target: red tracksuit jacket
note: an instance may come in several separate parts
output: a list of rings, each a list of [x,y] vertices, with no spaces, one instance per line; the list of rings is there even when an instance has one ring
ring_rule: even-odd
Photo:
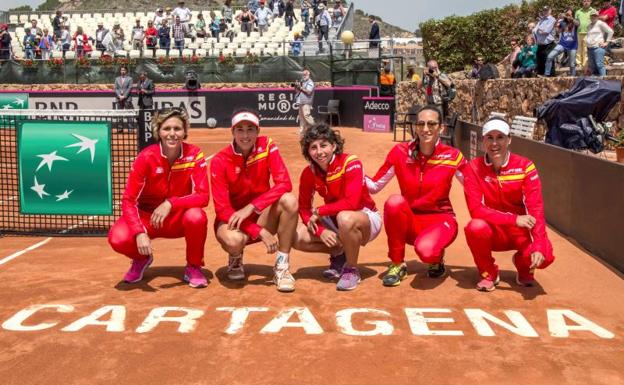
[[[505,226],[516,226],[516,216],[530,214],[536,219],[536,223],[530,232],[533,240],[528,253],[539,251],[546,257],[552,255],[552,246],[547,237],[544,212],[544,207],[541,190],[541,183],[535,165],[529,160],[516,154],[510,153],[508,161],[502,167],[498,176],[494,171],[493,167],[486,161],[485,157],[479,157],[471,161],[464,171],[464,186],[467,205],[472,218],[481,219],[492,225]]]
[[[166,199],[172,204],[172,209],[199,207],[206,207],[209,202],[209,186],[206,165],[203,152],[196,146],[183,142],[181,155],[171,166],[168,160],[161,152],[160,144],[151,145],[140,152],[132,166],[122,200],[122,215],[126,218],[133,236],[146,231],[140,219],[138,210],[151,212]]]
[[[366,208],[376,211],[375,204],[371,197],[365,184],[362,163],[355,155],[344,154],[334,155],[330,163],[326,174],[313,164],[303,170],[300,177],[299,200],[299,212],[304,224],[307,225],[312,214],[312,209],[314,193],[318,192],[326,204],[319,207],[317,212],[321,216],[335,217],[340,211],[347,210],[357,211]],[[318,224],[316,235],[320,236],[324,228]]]
[[[453,177],[456,173],[460,174],[467,163],[461,152],[457,149],[438,142],[435,147],[433,154],[428,158],[417,151],[417,142],[413,141],[408,143],[401,143],[394,146],[386,158],[384,163],[372,178],[367,178],[367,185],[371,193],[379,192],[396,174],[401,193],[408,201],[412,210],[416,214],[445,213],[454,213],[449,197]]]
[[[232,143],[220,151],[211,161],[211,185],[216,214],[217,222],[227,223],[232,215],[238,210],[250,203],[254,206],[258,214],[278,200],[283,194],[292,190],[292,186],[288,171],[280,154],[277,146],[270,138],[259,136],[251,153],[248,158],[244,159],[242,154],[236,152]],[[253,239],[257,239],[262,227],[257,224],[253,218],[247,218],[241,224],[240,229]],[[269,183],[272,176],[273,186]]]

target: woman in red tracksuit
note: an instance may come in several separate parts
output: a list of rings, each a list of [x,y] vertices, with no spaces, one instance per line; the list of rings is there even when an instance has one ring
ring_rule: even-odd
[[[287,169],[276,144],[268,137],[259,135],[259,116],[254,111],[242,110],[235,113],[232,118],[232,128],[233,142],[220,151],[211,161],[211,185],[216,214],[215,228],[216,236],[222,247],[229,254],[227,275],[230,280],[243,280],[245,276],[243,264],[243,250],[247,244],[262,241],[266,247],[267,253],[276,253],[273,281],[280,292],[292,292],[295,288],[295,281],[289,270],[289,254],[294,240],[297,223],[297,199],[291,192],[292,186]]]
[[[207,232],[207,217],[202,208],[209,204],[209,188],[206,165],[203,153],[199,148],[183,141],[187,136],[189,125],[188,113],[182,109],[174,108],[158,112],[152,123],[153,136],[158,142],[141,151],[132,166],[122,200],[122,215],[110,229],[108,239],[110,244],[114,250],[132,259],[132,265],[124,277],[125,282],[132,283],[141,281],[145,271],[153,261],[151,239],[160,237],[169,238],[185,237],[186,242],[186,256],[187,264],[183,278],[192,287],[206,287],[208,282],[202,272],[204,248]]]
[[[492,291],[499,282],[499,271],[491,251],[517,250],[512,259],[517,270],[516,281],[520,286],[532,286],[534,282],[534,270],[546,268],[554,261],[553,248],[547,236],[545,222],[540,180],[535,166],[530,160],[510,152],[508,148],[511,141],[509,125],[502,119],[496,118],[487,122],[483,127],[482,133],[485,156],[474,159],[465,168],[465,196],[472,219],[465,228],[466,238],[481,278],[476,287],[481,291]]]
[[[428,265],[428,277],[441,277],[446,272],[443,257],[445,248],[453,242],[457,235],[458,227],[454,212],[449,197],[453,176],[457,175],[461,181],[461,171],[467,162],[459,150],[440,143],[439,134],[443,127],[441,112],[434,106],[426,106],[419,111],[415,125],[414,140],[408,143],[400,143],[393,147],[382,166],[373,178],[366,178],[370,193],[378,193],[396,174],[401,193],[390,196],[384,206],[384,222],[388,240],[388,256],[392,262],[383,280],[384,286],[398,286],[407,275],[407,267],[404,261],[406,243],[412,245],[420,259]]]
[[[365,185],[362,163],[356,156],[343,153],[344,142],[337,131],[324,124],[309,127],[301,140],[302,153],[311,164],[302,171],[300,178],[299,203],[299,213],[303,221],[297,231],[296,249],[311,252],[322,252],[330,254],[330,267],[322,274],[327,278],[338,278],[337,290],[352,290],[356,288],[361,279],[357,267],[357,263],[360,247],[375,239],[381,230],[381,218]],[[324,200],[324,205],[313,207],[313,199],[316,191]]]

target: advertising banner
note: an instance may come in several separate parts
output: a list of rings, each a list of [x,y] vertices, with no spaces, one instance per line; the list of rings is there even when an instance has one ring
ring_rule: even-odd
[[[110,124],[99,122],[31,121],[25,121],[18,125],[18,149],[20,212],[24,214],[93,215],[112,215],[112,196]]]
[[[394,114],[394,107],[395,101],[393,97],[362,97],[363,109],[363,130],[366,132],[391,132],[393,128]]]

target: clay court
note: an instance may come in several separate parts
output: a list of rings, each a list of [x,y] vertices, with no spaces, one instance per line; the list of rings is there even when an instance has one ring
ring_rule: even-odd
[[[182,282],[184,262],[184,240],[155,240],[155,262],[147,271],[143,283],[127,284],[120,281],[130,262],[110,249],[105,238],[66,238],[0,237],[0,275],[2,302],[0,309],[0,383],[5,384],[351,384],[456,384],[489,383],[520,384],[624,384],[624,282],[622,275],[553,230],[548,230],[557,259],[549,269],[537,273],[538,286],[524,289],[515,284],[511,253],[497,253],[502,280],[497,290],[486,294],[473,289],[478,277],[462,231],[445,254],[450,273],[440,279],[427,279],[425,267],[408,247],[409,278],[396,288],[383,287],[380,281],[387,265],[385,232],[360,252],[360,265],[363,281],[354,292],[340,292],[320,275],[328,260],[326,256],[293,251],[290,265],[298,284],[293,294],[279,294],[271,283],[273,258],[260,243],[252,246],[245,253],[245,267],[249,277],[244,283],[230,283],[225,278],[226,255],[218,245],[211,230],[206,244],[204,271],[210,282],[207,288],[195,291]],[[374,173],[393,144],[392,134],[364,133],[359,129],[343,128],[347,151],[362,158],[367,175]],[[274,138],[289,168],[296,193],[299,174],[305,165],[295,128],[263,128],[260,133]],[[208,158],[228,143],[232,134],[226,129],[193,129],[188,140],[201,147]],[[454,180],[451,196],[461,229],[469,220],[461,186]],[[380,194],[373,196],[380,210],[388,195],[399,190],[395,179]],[[60,305],[41,309],[20,323],[15,314],[35,305]],[[106,306],[113,306],[100,311],[99,326],[75,322]],[[157,322],[158,312],[170,317],[187,316],[187,322]],[[212,202],[208,208],[211,229],[214,215]],[[43,241],[47,242],[19,255],[22,250]]]

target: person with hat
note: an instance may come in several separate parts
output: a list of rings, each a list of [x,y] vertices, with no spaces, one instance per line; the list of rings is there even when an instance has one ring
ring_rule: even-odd
[[[467,205],[472,219],[464,229],[467,243],[470,249],[478,271],[480,279],[476,287],[479,291],[494,291],[499,281],[499,270],[491,251],[502,251],[515,250],[512,260],[517,271],[516,283],[521,286],[533,286],[535,282],[535,269],[544,269],[554,262],[553,247],[547,235],[540,178],[533,162],[526,158],[508,151],[511,140],[509,124],[501,118],[492,118],[484,124],[482,131],[482,144],[486,155],[472,159],[464,169],[464,189]]]
[[[154,248],[151,241],[156,238],[184,238],[186,245],[186,266],[184,270],[183,280],[193,288],[202,288],[208,285],[201,268],[204,264],[204,249],[207,236],[207,215],[203,208],[209,205],[209,188],[205,156],[199,147],[186,142],[190,125],[188,112],[182,108],[169,108],[157,112],[152,120],[151,127],[155,143],[147,147],[138,154],[129,173],[121,204],[122,215],[112,226],[108,235],[108,241],[113,250],[131,259],[131,266],[122,279],[127,283],[136,283],[142,280],[145,272],[153,261]]]
[[[191,10],[185,6],[185,0],[178,0],[178,6],[173,10],[172,15],[173,18],[180,17],[180,22],[183,26],[185,31],[190,31],[189,27],[189,23],[191,19],[192,15]]]
[[[143,51],[143,41],[145,37],[145,31],[143,26],[141,26],[141,19],[136,17],[136,23],[132,30],[131,35],[131,39],[130,43],[132,44],[132,49],[135,50]]]
[[[609,42],[613,36],[614,32],[605,22],[599,19],[599,15],[597,11],[593,11],[590,15],[590,22],[586,36],[585,41],[587,48],[587,53],[590,75],[606,76],[606,69],[604,59]]]
[[[163,8],[158,8],[156,11],[156,13],[153,19],[153,24],[155,29],[156,28],[158,31],[162,26],[162,21],[166,18],[164,14],[163,13]]]
[[[538,75],[544,75],[546,62],[549,52],[556,46],[555,37],[555,29],[556,19],[551,14],[551,8],[548,6],[544,6],[541,11],[539,19],[533,30],[537,46],[536,67],[536,71]]]
[[[95,32],[95,36],[96,50],[101,51],[103,54],[106,50],[106,48],[103,42],[107,34],[109,34],[109,30],[105,28],[104,29],[103,22],[98,20],[97,24],[97,28]]]
[[[332,22],[330,13],[327,10],[324,4],[320,3],[317,8],[318,8],[318,14],[316,17],[315,22],[317,26],[318,38],[318,42],[319,54],[324,52],[322,40],[324,38],[327,43],[329,40],[329,28]]]
[[[113,39],[113,43],[116,51],[119,50],[123,50],[124,48],[123,43],[125,39],[125,34],[122,27],[121,28],[120,23],[119,21],[115,21],[113,28],[112,35]]]
[[[269,254],[276,253],[273,281],[279,292],[292,292],[295,288],[295,281],[289,270],[289,254],[293,245],[297,223],[298,206],[296,197],[292,193],[292,186],[288,171],[276,145],[270,137],[259,136],[260,122],[257,112],[249,110],[239,110],[233,114],[231,124],[233,141],[214,156],[210,164],[211,185],[216,217],[214,226],[217,239],[228,255],[227,278],[234,281],[245,280],[245,272],[243,262],[243,253],[246,245],[261,241]]]

